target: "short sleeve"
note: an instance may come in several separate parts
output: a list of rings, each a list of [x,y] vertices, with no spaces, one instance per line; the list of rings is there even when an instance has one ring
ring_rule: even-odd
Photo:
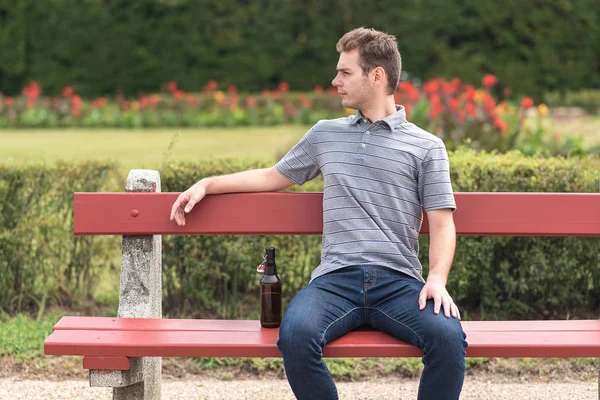
[[[449,208],[455,210],[456,206],[451,183],[448,155],[443,142],[439,141],[429,150],[421,164],[418,180],[418,187],[421,204],[426,211],[438,209]]]
[[[313,132],[312,128],[300,140],[274,167],[283,175],[298,185],[301,185],[315,178],[320,172],[319,166],[316,160],[316,149],[310,140]]]

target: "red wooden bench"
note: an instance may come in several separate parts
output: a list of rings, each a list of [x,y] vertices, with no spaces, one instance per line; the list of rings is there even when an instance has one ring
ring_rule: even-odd
[[[246,234],[320,234],[322,230],[322,193],[261,193],[214,195],[203,200],[187,218],[185,227],[179,227],[169,219],[170,208],[179,193],[75,193],[74,232],[79,235]],[[47,355],[83,356],[83,367],[95,371],[124,371],[131,368],[130,361],[142,357],[281,357],[276,345],[278,329],[262,329],[258,321],[134,318],[62,317],[45,343],[44,350]],[[600,194],[534,193],[455,193],[457,209],[454,215],[457,233],[461,235],[479,235],[600,236]],[[462,322],[469,342],[466,357],[600,357],[600,321],[594,320],[564,321],[522,321]],[[362,330],[349,333],[324,348],[324,357],[415,357],[423,355],[419,349],[377,331]],[[421,233],[429,233],[426,218]]]

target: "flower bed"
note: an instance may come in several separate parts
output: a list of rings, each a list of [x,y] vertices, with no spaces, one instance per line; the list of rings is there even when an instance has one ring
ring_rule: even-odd
[[[326,90],[318,86],[310,93],[290,92],[289,84],[282,82],[276,90],[264,90],[259,93],[239,93],[233,85],[222,91],[217,81],[209,81],[200,92],[185,92],[173,80],[165,85],[160,93],[144,94],[134,99],[127,99],[119,94],[109,99],[104,97],[86,100],[77,95],[74,87],[65,87],[58,96],[42,96],[42,87],[33,80],[17,98],[0,95],[0,127],[112,127],[135,128],[170,127],[255,126],[286,124],[312,124],[321,119],[336,118],[356,112],[342,107],[336,88],[330,87]],[[396,103],[405,105],[409,121],[441,137],[450,149],[466,144],[477,149],[505,151],[512,149],[520,149],[527,153],[571,154],[585,152],[580,141],[560,138],[545,131],[542,122],[549,109],[543,104],[536,106],[531,98],[512,99],[510,88],[505,88],[499,102],[497,77],[488,74],[483,78],[481,89],[457,80],[432,79],[419,86],[407,81],[400,82],[395,97]]]

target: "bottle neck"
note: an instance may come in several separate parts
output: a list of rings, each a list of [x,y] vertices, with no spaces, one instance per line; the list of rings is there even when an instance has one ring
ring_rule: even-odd
[[[275,260],[273,259],[267,259],[267,262],[266,262],[264,274],[267,275],[275,275],[277,274],[277,270]]]

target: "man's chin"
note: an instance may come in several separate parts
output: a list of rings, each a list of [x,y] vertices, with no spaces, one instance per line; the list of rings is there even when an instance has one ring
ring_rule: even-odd
[[[345,99],[342,99],[341,103],[344,108],[354,109],[355,110],[357,109],[355,104],[351,103]]]

